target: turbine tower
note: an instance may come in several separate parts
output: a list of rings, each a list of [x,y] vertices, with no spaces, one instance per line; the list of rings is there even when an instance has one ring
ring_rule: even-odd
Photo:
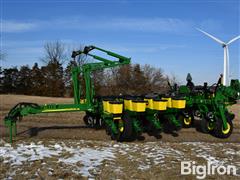
[[[235,41],[240,38],[240,35],[239,35],[236,37],[230,40],[226,43],[217,38],[210,34],[198,28],[195,28],[199,31],[203,33],[217,42],[221,44],[224,50],[224,55],[223,72],[223,85],[228,86],[229,84],[229,54],[228,45],[229,45]]]

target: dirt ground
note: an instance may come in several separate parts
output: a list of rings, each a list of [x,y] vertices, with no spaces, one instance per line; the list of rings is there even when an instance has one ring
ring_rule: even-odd
[[[106,135],[105,130],[98,130],[87,128],[84,124],[82,119],[85,113],[73,112],[75,113],[62,113],[42,114],[24,117],[22,121],[17,124],[18,133],[13,145],[7,144],[8,129],[5,128],[2,120],[7,113],[13,106],[19,102],[32,102],[40,104],[53,103],[72,103],[74,99],[68,98],[55,98],[19,95],[0,95],[0,132],[2,152],[9,152],[12,148],[18,153],[19,148],[33,144],[31,147],[38,148],[38,146],[50,149],[61,144],[65,149],[61,151],[59,156],[54,155],[40,159],[32,161],[28,159],[22,163],[21,167],[10,162],[11,156],[6,159],[1,157],[1,148],[0,150],[0,178],[11,178],[15,179],[23,177],[37,179],[54,179],[58,178],[62,179],[75,178],[85,178],[89,177],[99,179],[108,179],[112,178],[129,179],[168,179],[170,175],[173,179],[191,179],[196,176],[180,176],[180,162],[183,160],[193,160],[199,163],[204,163],[213,157],[219,162],[224,162],[224,164],[234,164],[240,168],[240,103],[229,108],[236,116],[233,122],[234,126],[233,134],[227,139],[219,139],[207,134],[204,134],[198,131],[198,127],[183,129],[177,133],[168,134],[164,133],[157,139],[144,133],[145,140],[137,141],[130,143],[119,143],[111,141],[109,136]],[[64,162],[59,162],[59,157],[69,157],[74,151],[77,155],[82,152],[80,150],[85,148],[96,153],[101,153],[106,151],[107,157],[91,168],[86,169],[84,163],[74,162],[69,163],[65,158]],[[217,176],[209,176],[209,178],[232,179],[238,179],[237,176]],[[85,164],[91,164],[93,160],[86,161],[87,157],[84,157]],[[100,157],[105,157],[105,154],[100,154]],[[81,168],[85,169],[84,174]],[[61,172],[61,168],[66,169]],[[33,150],[37,153],[38,149]]]
[[[28,116],[23,118],[21,122],[17,123],[18,135],[18,139],[33,138],[43,138],[66,139],[73,139],[96,140],[104,140],[102,141],[110,140],[109,136],[107,136],[104,130],[99,130],[87,128],[82,120],[85,113],[81,112],[71,112],[69,113],[58,113],[40,114]],[[207,134],[204,134],[198,131],[198,127],[187,129],[181,129],[180,133],[174,134],[164,134],[163,132],[160,141],[172,142],[189,142],[193,141],[210,142],[240,142],[240,103],[231,107],[230,106],[230,110],[235,113],[236,117],[234,121],[234,130],[232,135],[227,139],[219,139]],[[19,102],[31,102],[40,104],[55,103],[67,103],[71,104],[74,100],[71,98],[59,98],[41,97],[35,96],[13,95],[0,95],[0,119],[3,119],[4,117],[13,106]],[[4,137],[8,134],[8,130],[3,125],[3,121],[0,121],[0,137]],[[144,133],[145,141],[159,141],[159,140],[154,137],[151,137]]]

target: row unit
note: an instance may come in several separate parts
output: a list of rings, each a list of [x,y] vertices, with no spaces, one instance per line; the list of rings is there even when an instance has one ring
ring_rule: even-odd
[[[103,107],[104,111],[109,113],[116,114],[121,114],[123,111],[123,109],[126,110],[137,112],[145,112],[147,108],[152,110],[163,111],[168,109],[166,108],[174,108],[181,109],[185,108],[186,104],[186,100],[185,99],[175,98],[166,97],[161,99],[144,98],[144,100],[135,100],[128,98],[130,99],[124,99],[123,102],[117,101],[107,100],[103,100]]]

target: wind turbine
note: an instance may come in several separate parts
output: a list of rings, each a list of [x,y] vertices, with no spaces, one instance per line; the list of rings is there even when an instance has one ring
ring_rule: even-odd
[[[223,73],[223,85],[228,86],[229,84],[229,54],[228,45],[229,45],[240,38],[240,35],[239,35],[236,37],[230,40],[226,43],[217,38],[210,34],[198,28],[195,28],[199,31],[203,33],[217,42],[221,44],[224,50],[224,56]]]

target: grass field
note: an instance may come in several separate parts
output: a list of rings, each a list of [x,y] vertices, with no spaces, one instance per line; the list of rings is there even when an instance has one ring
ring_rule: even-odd
[[[196,128],[184,129],[177,133],[173,134],[168,134],[162,133],[160,139],[144,134],[145,140],[128,143],[118,143],[113,141],[106,135],[105,130],[98,130],[87,128],[84,124],[82,119],[84,115],[82,112],[64,113],[42,114],[24,117],[22,121],[18,123],[18,135],[12,146],[7,143],[8,139],[8,132],[3,125],[3,119],[11,107],[20,102],[32,102],[41,104],[50,103],[72,103],[73,99],[69,98],[55,98],[18,95],[0,95],[0,157],[0,179],[6,178],[21,179],[53,179],[86,178],[90,177],[100,179],[120,178],[121,179],[169,179],[169,175],[173,179],[192,179],[196,176],[180,176],[180,162],[184,160],[193,160],[202,165],[208,161],[213,161],[214,163],[227,165],[230,164],[237,166],[239,175],[240,163],[240,129],[239,104],[235,105],[229,108],[237,115],[234,121],[234,131],[231,137],[227,139],[219,139],[207,134],[200,133]],[[238,179],[238,176],[225,176],[215,175],[208,178],[231,179]]]

